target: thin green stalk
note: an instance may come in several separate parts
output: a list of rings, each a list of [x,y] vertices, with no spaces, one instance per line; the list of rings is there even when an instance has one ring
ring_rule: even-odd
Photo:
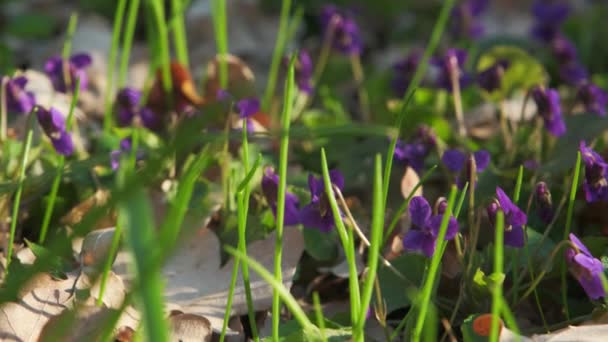
[[[512,276],[514,280],[513,287],[513,302],[517,302],[517,295],[519,290],[518,271],[518,266],[520,253],[519,248],[515,248],[512,252]],[[515,205],[518,205],[519,200],[523,181],[523,165],[520,165],[518,171],[515,188],[513,195],[513,201]],[[524,235],[526,234],[526,230],[524,228]]]
[[[249,183],[246,182],[242,190],[237,193],[238,240],[238,250],[247,258],[247,250],[246,231],[249,202],[250,190]],[[245,290],[246,302],[248,310],[248,315],[253,339],[255,342],[259,340],[256,326],[255,313],[251,291],[249,272],[249,268],[246,263],[242,263],[241,266],[242,277]],[[246,118],[243,122],[242,133],[243,137],[242,144],[242,161],[246,171],[249,167],[249,149],[247,135],[247,121]],[[253,174],[254,170],[249,174]],[[244,178],[248,178],[246,174]]]
[[[152,209],[148,199],[142,188],[130,189],[131,196],[120,203],[118,207],[120,224],[124,224],[127,242],[133,255],[136,273],[136,282],[139,286],[138,296],[142,311],[142,321],[147,341],[168,341],[168,334],[169,328],[165,318],[163,296],[163,279],[160,271],[161,261],[148,268],[148,260],[158,254],[157,239],[152,214]],[[122,179],[130,169],[124,167],[119,173],[118,180],[121,187],[125,185]]]
[[[181,64],[187,69],[189,68],[188,46],[184,18],[184,7],[183,0],[172,0],[171,3],[172,7],[173,21],[173,27],[175,51],[177,61]]]
[[[133,40],[137,19],[140,0],[129,0],[129,6],[127,14],[127,18],[126,23],[124,28],[123,41],[120,58],[118,89],[123,88],[126,84],[127,77],[128,71],[127,71],[129,63],[130,51],[133,44]]]
[[[114,261],[114,257],[117,253],[120,245],[120,241],[122,236],[122,225],[117,220],[109,251],[105,261],[101,276],[99,288],[99,295],[96,301],[96,305],[100,307],[104,306],[103,300],[110,272]]]
[[[105,94],[105,108],[103,125],[104,131],[106,134],[110,132],[113,120],[112,115],[112,102],[113,88],[116,60],[118,52],[118,47],[120,43],[120,37],[122,24],[127,1],[125,0],[119,0],[115,11],[112,39],[112,43],[109,54],[108,61],[107,86]]]
[[[63,75],[68,91],[72,88],[72,81],[71,76],[68,65],[71,52],[72,44],[72,40],[77,26],[78,20],[78,14],[75,12],[73,12],[70,17],[67,30],[62,52],[62,67]]]
[[[217,49],[220,56],[219,63],[219,75],[220,85],[222,89],[227,89],[228,85],[228,67],[226,58],[228,53],[227,19],[226,12],[226,0],[212,0],[213,22],[216,43]]]
[[[40,232],[39,244],[43,244],[45,240],[52,215],[63,172],[65,161],[65,156],[59,155],[58,165],[57,165],[55,177],[53,181],[49,197],[49,201],[46,207]],[[72,127],[74,111],[79,96],[80,86],[80,78],[77,78],[73,96],[71,100],[70,107],[66,123],[66,131],[69,133]]]
[[[574,204],[578,187],[581,165],[581,155],[580,150],[577,154],[577,158],[575,166],[574,174],[571,186],[569,199],[567,211],[566,223],[563,238],[563,240],[567,240],[571,230],[573,215]],[[567,296],[567,283],[566,279],[567,267],[564,259],[561,264],[561,286],[562,302],[564,309],[566,319],[570,319]]]
[[[323,314],[319,296],[318,292],[314,291],[312,296],[313,300],[313,305],[316,319],[318,328],[319,328],[321,337],[321,341],[325,342],[327,341],[327,337],[325,335],[325,327],[324,316]]]
[[[450,217],[452,214],[456,198],[457,190],[456,186],[452,186],[448,200],[448,205],[442,219],[438,235],[436,241],[436,250],[432,257],[426,281],[423,286],[421,295],[418,296],[416,303],[420,305],[412,338],[412,341],[417,342],[419,341],[422,333],[423,326],[431,299],[435,281],[439,270],[439,265],[444,251],[443,246],[446,242],[444,241]]]
[[[508,328],[514,332],[518,337],[516,337],[516,340],[520,340],[522,339],[518,336],[522,334],[521,333],[514,315],[504,298],[503,296],[501,299],[501,313],[502,317],[504,317],[505,322]]]
[[[276,233],[276,237],[274,259],[274,276],[276,281],[282,283],[282,271],[281,266],[282,252],[283,234],[285,211],[286,186],[289,142],[289,138],[290,120],[295,90],[294,70],[295,66],[295,58],[292,57],[289,67],[285,85],[282,114],[281,115],[281,132],[279,158],[279,179],[277,200]],[[281,305],[279,292],[275,289],[273,292],[272,311],[272,335],[274,340],[279,340],[280,305]]]
[[[357,85],[358,93],[359,104],[362,116],[364,122],[370,122],[372,118],[371,117],[369,101],[369,97],[364,83],[364,71],[359,54],[351,54],[350,56],[351,68],[353,73],[353,77]]]
[[[72,40],[77,26],[78,20],[78,14],[75,12],[71,14],[69,21],[68,26],[66,33],[66,39],[65,37],[62,53],[62,58],[64,61],[69,59],[71,54]]]
[[[166,95],[171,99],[172,83],[170,64],[171,57],[170,56],[170,51],[168,37],[168,32],[165,19],[164,6],[164,2],[161,0],[153,0],[149,1],[156,26],[156,39],[158,51],[157,60],[161,67],[162,85]]]
[[[313,333],[318,333],[316,327],[311,323],[306,314],[299,305],[296,299],[292,296],[287,288],[280,282],[275,279],[272,274],[265,269],[260,263],[244,255],[239,251],[226,245],[225,249],[228,253],[234,256],[236,260],[239,260],[245,263],[270,285],[272,286],[274,291],[278,292],[282,300],[290,311],[295,319],[304,330]]]
[[[466,197],[467,191],[469,186],[469,182],[466,182],[460,193],[454,212],[454,216],[457,218],[458,218],[463,205],[464,201]]]
[[[269,111],[274,93],[278,76],[278,73],[288,36],[289,32],[288,28],[289,20],[289,15],[291,7],[291,0],[283,0],[282,2],[280,16],[279,25],[277,33],[277,37],[268,76],[268,82],[263,96],[262,107],[265,111]]]
[[[326,195],[331,208],[337,232],[343,246],[349,268],[349,283],[351,314],[351,322],[352,326],[357,326],[359,317],[358,312],[360,308],[360,294],[358,278],[358,272],[356,268],[354,245],[352,230],[347,230],[342,219],[333,190],[333,186],[330,179],[328,166],[324,147],[321,152],[322,169]],[[354,336],[355,340],[359,336]]]
[[[455,0],[445,0],[433,29],[429,42],[425,50],[422,58],[410,83],[403,96],[404,100],[397,117],[395,126],[400,132],[405,115],[408,103],[425,74],[431,57],[434,53],[438,45],[455,2]],[[395,136],[391,142],[386,157],[387,162],[384,174],[384,186],[383,190],[384,200],[384,206],[386,206],[393,157],[397,142],[398,136]]]
[[[355,328],[354,336],[364,336],[365,317],[371,300],[377,273],[378,263],[384,225],[384,209],[382,205],[382,166],[381,155],[377,153],[375,161],[375,172],[373,194],[373,209],[372,214],[371,237],[368,254],[367,270],[363,284],[361,304],[359,312],[359,317],[358,324]]]
[[[28,157],[31,145],[33,132],[32,121],[34,115],[32,111],[29,116],[27,125],[28,129],[25,144],[23,148],[21,156],[20,171],[18,181],[18,186],[13,203],[13,208],[11,218],[10,232],[6,258],[6,269],[5,276],[8,275],[9,267],[11,262],[14,242],[21,198],[23,190],[23,186],[25,178],[26,167],[28,162]]]
[[[227,329],[228,322],[231,316],[232,303],[238,275],[238,271],[240,262],[240,258],[235,258],[232,273],[230,284],[228,292],[227,301],[222,328],[219,341],[224,342]]]
[[[4,142],[7,137],[7,113],[6,92],[6,88],[8,80],[8,76],[3,76],[0,82],[0,138],[0,142]]]
[[[503,261],[504,253],[503,249],[504,235],[504,213],[499,210],[496,215],[495,243],[494,250],[494,275],[499,276],[503,274]],[[490,342],[497,342],[499,335],[499,323],[503,300],[502,295],[502,283],[498,284],[496,283],[492,289],[492,316],[490,330]]]
[[[423,175],[415,186],[409,194],[405,201],[404,201],[395,214],[383,239],[383,246],[386,245],[391,234],[396,227],[400,220],[401,216],[407,209],[411,200],[417,191],[431,175],[438,165],[434,165],[427,171]],[[385,178],[384,181],[383,186],[387,184]],[[384,177],[386,177],[386,173],[384,173]],[[393,160],[390,157],[389,160]],[[387,163],[389,162],[387,159]],[[387,203],[383,203],[384,205]]]

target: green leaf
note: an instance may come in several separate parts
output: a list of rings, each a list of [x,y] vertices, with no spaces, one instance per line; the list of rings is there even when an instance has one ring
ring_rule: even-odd
[[[572,169],[575,164],[580,141],[585,141],[589,143],[601,134],[608,129],[608,120],[595,114],[589,113],[579,115],[569,116],[565,118],[567,130],[565,134],[559,138],[553,150],[554,153],[547,163],[540,168],[539,172],[544,173],[544,172],[561,173],[566,171]]]
[[[501,84],[501,88],[489,96],[496,100],[509,95],[515,90],[522,89],[527,89],[538,84],[544,84],[547,79],[547,74],[542,64],[536,59],[520,48],[509,46],[495,46],[481,55],[476,66],[476,71],[481,71],[493,65],[500,60],[505,60],[509,62],[509,66],[504,73]]]
[[[50,272],[53,277],[60,279],[68,279],[65,273],[67,270],[68,262],[63,258],[55,254],[50,250],[41,245],[39,245],[26,239],[25,241],[27,246],[31,249],[32,253],[38,258],[49,260],[51,265]]]
[[[417,286],[421,283],[426,261],[425,257],[421,255],[407,253],[391,261],[394,268],[406,278],[404,279],[398,275],[392,270],[385,266],[378,269],[378,278],[380,283],[380,287],[383,299],[386,302],[388,313],[396,309],[408,306],[412,303],[406,293],[408,287]],[[373,299],[371,303],[375,303],[376,299]]]
[[[339,255],[338,246],[334,232],[328,233],[324,233],[317,229],[313,228],[304,228],[303,233],[306,251],[315,259],[319,261],[334,261]]]

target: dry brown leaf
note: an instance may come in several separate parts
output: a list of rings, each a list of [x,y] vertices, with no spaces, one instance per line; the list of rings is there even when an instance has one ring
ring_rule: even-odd
[[[75,274],[70,274],[66,280],[55,280],[48,274],[39,274],[33,278],[21,292],[21,298],[16,302],[10,302],[3,304],[0,308],[0,339],[5,340],[29,341],[37,339],[43,327],[51,317],[59,314],[67,308],[73,299],[71,292],[76,276]]]
[[[179,313],[170,317],[169,316],[170,332],[170,340],[175,341],[188,342],[211,341],[212,333],[211,323],[204,317],[198,315],[183,313]]]
[[[107,260],[115,233],[115,228],[112,227],[93,231],[87,234],[83,240],[80,252],[80,262],[83,272],[88,275],[92,275],[99,272],[100,268]]]
[[[228,54],[225,58],[228,68],[228,75],[229,93],[233,94],[246,93],[254,90],[254,74],[248,65],[238,57]],[[218,55],[207,64],[205,86],[205,96],[211,100],[216,100],[217,91],[221,89],[219,78],[219,67],[222,56]]]
[[[408,198],[415,187],[420,181],[420,179],[418,175],[414,169],[408,166],[405,171],[401,181],[401,192],[404,199]],[[413,196],[423,196],[423,189],[421,185],[415,192]]]
[[[61,223],[69,226],[73,226],[79,223],[83,218],[91,209],[104,205],[107,201],[110,195],[109,190],[101,189],[96,191],[93,195],[77,205],[68,212],[60,221]],[[115,226],[116,217],[114,213],[109,213],[94,225],[97,228],[106,228]]]

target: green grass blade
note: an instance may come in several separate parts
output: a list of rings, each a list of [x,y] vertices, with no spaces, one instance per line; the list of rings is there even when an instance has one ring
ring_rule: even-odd
[[[417,302],[420,306],[413,333],[412,340],[416,342],[420,340],[424,323],[434,288],[435,279],[438,275],[440,262],[442,257],[446,241],[444,241],[450,217],[452,214],[455,203],[457,191],[456,187],[452,185],[448,200],[448,205],[443,216],[436,242],[436,248],[431,260],[426,279],[423,286],[422,291],[417,300]]]
[[[62,59],[65,61],[69,59],[71,54],[72,40],[77,26],[78,20],[78,14],[74,12],[71,15],[68,23],[68,27],[66,33],[66,39],[65,37],[62,53]]]
[[[25,179],[26,167],[28,163],[28,157],[31,146],[32,138],[33,134],[32,119],[34,115],[33,111],[28,119],[28,129],[25,143],[22,151],[18,183],[18,187],[13,202],[13,206],[11,218],[10,233],[6,256],[6,268],[5,277],[8,273],[9,267],[11,262],[16,231],[16,228],[23,189],[23,183]]]
[[[288,27],[289,19],[289,15],[291,7],[291,0],[283,0],[282,2],[280,16],[279,25],[277,33],[277,37],[274,50],[273,52],[271,64],[268,76],[268,82],[264,94],[262,104],[262,108],[266,111],[270,110],[270,105],[275,91],[279,68],[281,62],[289,32]]]
[[[130,51],[133,44],[133,39],[136,25],[137,21],[140,0],[129,0],[129,6],[127,14],[127,18],[124,29],[122,49],[120,57],[118,89],[123,88],[126,84],[130,54]]]
[[[403,98],[404,100],[397,118],[395,126],[400,131],[409,101],[413,96],[415,91],[418,87],[427,70],[430,58],[434,53],[438,45],[446,26],[455,2],[455,0],[445,0],[443,4],[437,20],[435,24],[428,43],[421,60],[408,87],[405,92]],[[386,208],[386,203],[388,196],[388,191],[393,157],[398,137],[397,134],[392,140],[388,150],[386,158],[387,162],[384,174],[384,205]]]
[[[496,215],[495,234],[494,257],[494,275],[499,276],[503,274],[503,263],[504,253],[503,249],[504,245],[503,243],[504,237],[504,216],[503,212],[499,210]],[[498,284],[495,284],[492,290],[492,315],[490,333],[489,338],[490,342],[497,342],[499,337],[499,326],[500,314],[503,310],[502,309],[503,300],[502,295],[502,283]]]
[[[187,40],[184,17],[184,5],[183,0],[172,0],[171,2],[173,18],[172,21],[172,26],[174,37],[175,52],[176,56],[178,62],[188,69],[189,67],[188,47]]]
[[[252,269],[273,288],[273,290],[279,294],[282,300],[293,315],[295,319],[300,325],[304,329],[312,332],[316,330],[315,326],[310,321],[305,313],[299,305],[297,301],[283,284],[275,279],[272,274],[265,269],[260,263],[244,255],[239,251],[226,245],[225,250],[237,259],[245,263]]]
[[[329,202],[332,212],[337,232],[339,236],[344,249],[349,268],[349,283],[351,315],[351,322],[352,326],[357,326],[359,317],[360,301],[360,294],[358,278],[358,272],[356,266],[354,244],[352,230],[347,230],[342,219],[341,214],[333,190],[331,181],[329,175],[329,171],[324,147],[321,151],[323,178],[325,186],[325,192]],[[360,336],[354,336],[355,340]]]
[[[226,0],[211,0],[213,15],[212,14],[215,38],[217,49],[220,56],[219,65],[219,75],[220,85],[222,89],[227,89],[228,85],[228,67],[226,57],[228,53],[228,40],[226,8]]]
[[[113,27],[112,42],[108,58],[107,85],[105,92],[105,101],[104,99],[105,106],[103,128],[105,133],[109,133],[111,129],[113,120],[112,113],[112,103],[113,105],[112,96],[114,93],[113,87],[116,62],[120,40],[121,28],[123,23],[127,0],[119,0],[116,9]]]
[[[150,39],[156,39],[155,45],[158,49],[157,54],[157,65],[160,65],[162,82],[163,89],[171,102],[171,91],[173,87],[172,82],[170,66],[171,61],[168,37],[168,31],[165,18],[164,3],[162,0],[149,0],[150,7],[156,27],[155,37]]]
[[[384,214],[382,186],[382,163],[380,154],[377,153],[375,163],[375,172],[373,194],[373,203],[372,220],[370,244],[368,254],[367,270],[362,290],[361,307],[360,305],[358,325],[355,330],[354,336],[364,336],[364,330],[365,318],[371,300],[378,266],[378,262],[384,227]]]
[[[119,224],[124,225],[126,239],[134,258],[137,283],[140,287],[138,294],[142,311],[142,319],[147,341],[168,341],[168,325],[164,317],[163,288],[163,279],[160,271],[161,263],[148,267],[148,261],[158,250],[158,244],[153,222],[152,209],[148,199],[142,188],[130,189],[131,195],[128,199],[119,203]],[[123,168],[123,175],[128,168]]]
[[[282,274],[281,265],[282,253],[283,231],[284,226],[287,173],[290,121],[295,93],[295,59],[292,57],[288,70],[285,86],[282,112],[281,117],[281,130],[279,160],[279,180],[277,200],[276,231],[276,239],[274,255],[274,275],[276,281],[282,283]],[[280,295],[276,288],[273,292],[272,313],[272,336],[276,341],[279,337],[280,299]]]
[[[567,240],[571,230],[572,222],[573,218],[574,204],[578,187],[580,173],[582,161],[581,151],[577,152],[577,157],[574,172],[573,180],[572,180],[567,211],[566,223],[563,238],[563,240]],[[567,320],[571,319],[570,318],[568,306],[567,291],[567,278],[566,280],[567,267],[565,261],[566,260],[562,260],[561,267],[561,282],[562,302],[564,309],[565,315]]]
[[[313,292],[312,299],[313,297],[313,305],[318,328],[319,328],[321,336],[321,340],[322,342],[326,342],[327,340],[326,336],[325,335],[325,321],[322,309],[318,292]]]
[[[519,165],[518,173],[516,181],[516,185],[514,191],[513,198],[513,202],[517,205],[519,201],[523,179],[523,175],[524,169],[523,165]]]
[[[65,158],[63,155],[59,155],[59,159],[55,175],[49,195],[49,201],[46,207],[40,232],[39,240],[39,244],[43,244],[45,240],[52,215],[61,180],[63,173],[65,162]],[[71,100],[70,107],[66,123],[66,131],[69,133],[71,129],[75,107],[78,101],[80,89],[80,78],[77,78],[74,93]]]

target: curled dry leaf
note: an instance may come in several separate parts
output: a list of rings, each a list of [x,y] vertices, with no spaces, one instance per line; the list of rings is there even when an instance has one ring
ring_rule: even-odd
[[[419,176],[414,169],[408,166],[405,171],[401,181],[401,192],[404,198],[407,199],[416,186],[420,181]],[[414,196],[422,196],[423,192],[422,185],[415,190]]]
[[[43,273],[32,278],[25,287],[21,290],[20,299],[16,302],[8,302],[0,306],[0,340],[5,340],[28,341],[37,339],[43,327],[48,321],[52,317],[59,314],[67,308],[73,299],[71,291],[77,274],[69,274],[67,280],[55,280],[49,274]]]
[[[170,340],[173,341],[190,342],[211,341],[212,333],[211,323],[204,317],[197,315],[185,313],[179,313],[169,317],[170,331]]]
[[[93,275],[100,271],[108,257],[115,232],[115,228],[104,228],[106,229],[95,230],[86,235],[82,243],[80,254],[80,263],[83,272],[88,275]],[[113,256],[114,260],[117,256]]]
[[[239,58],[233,55],[228,54],[224,57],[217,55],[207,64],[205,86],[205,96],[211,100],[215,101],[217,98],[217,92],[221,89],[219,76],[220,64],[220,60],[224,59],[226,61],[228,68],[228,79],[229,89],[227,89],[231,94],[246,97],[255,94],[254,82],[255,80],[254,74],[250,67],[243,61]]]

